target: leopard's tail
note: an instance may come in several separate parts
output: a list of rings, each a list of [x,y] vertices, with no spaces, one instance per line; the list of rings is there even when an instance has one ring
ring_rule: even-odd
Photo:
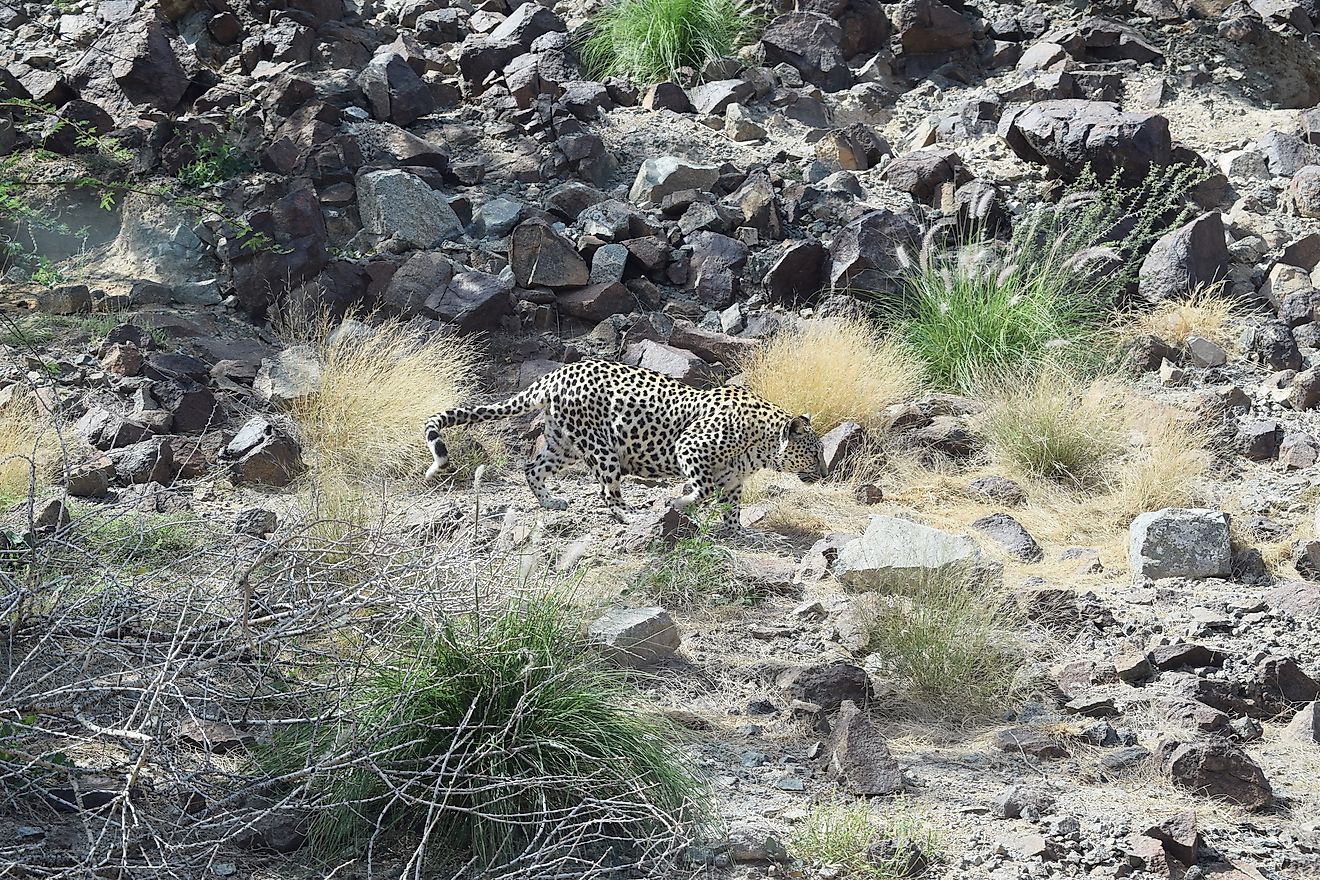
[[[454,426],[486,422],[515,416],[540,408],[543,404],[539,382],[503,402],[448,410],[437,413],[424,426],[424,438],[435,460],[427,472],[426,479],[430,479],[448,465],[448,451],[440,431]]]

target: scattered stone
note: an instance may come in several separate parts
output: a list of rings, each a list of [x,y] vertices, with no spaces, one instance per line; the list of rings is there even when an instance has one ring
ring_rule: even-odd
[[[1135,683],[1143,681],[1149,678],[1153,672],[1152,664],[1144,652],[1127,652],[1115,657],[1113,663],[1118,678],[1124,682]]]
[[[635,668],[645,668],[675,657],[680,644],[679,632],[669,613],[660,607],[611,610],[594,621],[588,626],[588,636],[595,647],[606,659],[620,666]]]
[[[1148,654],[1149,660],[1155,669],[1162,671],[1187,668],[1192,669],[1210,666],[1222,667],[1229,656],[1218,650],[1194,643],[1179,642],[1172,644],[1152,647]]]
[[[719,178],[719,169],[715,166],[696,164],[675,156],[666,156],[644,160],[628,195],[633,203],[659,205],[666,195],[686,190],[707,191]]]
[[[1019,727],[998,731],[994,740],[996,747],[1005,752],[1025,754],[1040,759],[1049,759],[1067,757],[1069,753],[1062,745],[1039,731],[1023,727]]]
[[[873,690],[868,674],[858,666],[842,662],[792,668],[778,677],[777,683],[795,699],[815,704],[828,713],[837,711],[845,700],[858,706],[865,707],[873,697]]]
[[[992,501],[1009,506],[1019,506],[1026,503],[1026,494],[1022,487],[1013,480],[1001,476],[991,475],[974,479],[968,486],[969,491],[976,495],[982,496]]]
[[[1010,785],[997,794],[991,804],[991,813],[998,818],[1013,819],[1022,817],[1025,810],[1033,810],[1038,816],[1048,813],[1054,805],[1054,799],[1048,793],[1022,785]]]
[[[1170,743],[1164,763],[1172,782],[1178,786],[1199,794],[1223,799],[1253,811],[1267,808],[1274,801],[1271,787],[1263,771],[1245,752],[1224,739],[1208,739],[1185,743]]]
[[[1198,828],[1196,813],[1190,810],[1184,810],[1147,829],[1145,835],[1161,842],[1166,854],[1175,861],[1187,866],[1191,866],[1197,863],[1201,838]]]
[[[850,700],[843,700],[830,737],[830,773],[841,780],[846,790],[857,796],[866,797],[893,795],[904,791],[903,775],[898,763],[891,755],[885,739],[856,704]]]
[[[1208,213],[1166,234],[1153,244],[1139,269],[1139,295],[1148,302],[1157,303],[1181,296],[1200,287],[1213,284],[1227,276],[1228,256],[1221,214]]]
[[[524,288],[539,286],[558,288],[580,287],[589,283],[590,273],[586,263],[571,242],[544,220],[529,220],[519,225],[512,234],[509,256],[516,284]]]
[[[1213,510],[1165,508],[1159,511],[1139,515],[1130,526],[1129,564],[1134,577],[1154,579],[1176,577],[1198,578],[1211,577],[1229,577],[1232,555],[1228,513]]]
[[[972,529],[985,535],[999,544],[1012,556],[1024,562],[1040,562],[1045,555],[1037,542],[1018,521],[1006,513],[999,512],[978,519],[969,524]]]
[[[274,532],[278,524],[278,518],[275,512],[264,508],[248,508],[239,512],[235,520],[234,533],[258,537],[263,537]]]

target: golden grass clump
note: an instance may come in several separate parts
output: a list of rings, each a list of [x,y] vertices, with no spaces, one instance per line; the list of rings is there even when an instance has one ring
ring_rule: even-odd
[[[1182,346],[1194,335],[1222,344],[1229,342],[1232,335],[1229,322],[1234,312],[1234,304],[1222,294],[1222,284],[1197,289],[1185,297],[1168,300],[1139,315],[1128,324],[1124,334],[1128,338],[1146,334],[1154,335],[1172,345]]]
[[[292,403],[288,412],[299,426],[304,442],[314,450],[316,470],[323,475],[336,475],[349,480],[408,475],[420,470],[428,458],[421,434],[423,424],[438,411],[454,407],[467,397],[473,386],[478,352],[467,338],[438,334],[427,335],[392,319],[371,327],[351,321],[311,343],[321,363],[320,391]]]
[[[5,404],[0,405],[0,504],[27,495],[35,479],[38,488],[45,482],[54,459],[57,442],[49,417],[30,393],[13,393]]]
[[[914,396],[920,388],[922,368],[900,342],[886,337],[866,321],[849,317],[807,321],[777,334],[743,366],[747,386],[766,399],[794,414],[809,413],[818,432],[824,433],[847,419],[869,428],[879,427],[886,407]]]
[[[1086,382],[1055,372],[1020,388],[1001,391],[983,420],[991,457],[1000,469],[1026,483],[1033,508],[1023,512],[1030,530],[1066,541],[1104,538],[1126,529],[1133,518],[1146,511],[1199,504],[1210,457],[1205,434],[1190,422],[1189,416],[1136,395],[1113,382],[1102,379]]]

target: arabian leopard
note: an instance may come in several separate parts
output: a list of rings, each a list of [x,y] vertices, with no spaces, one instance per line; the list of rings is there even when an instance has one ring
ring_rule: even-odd
[[[807,415],[794,416],[743,387],[694,388],[655,371],[605,361],[585,360],[571,363],[535,381],[530,387],[503,402],[440,412],[428,420],[423,433],[435,459],[426,476],[432,479],[449,461],[441,431],[452,426],[484,422],[540,410],[544,413],[544,447],[524,467],[529,487],[542,508],[564,511],[568,502],[549,493],[545,483],[575,461],[582,460],[598,480],[605,505],[616,520],[627,522],[619,483],[624,475],[648,479],[687,480],[686,492],[671,503],[681,509],[713,497],[727,503],[726,523],[736,525],[741,483],[762,467],[795,472],[809,480],[826,475],[820,441]]]

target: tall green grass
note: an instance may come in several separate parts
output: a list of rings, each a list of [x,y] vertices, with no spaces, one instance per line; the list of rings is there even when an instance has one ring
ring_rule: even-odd
[[[1188,165],[1154,169],[1137,188],[1124,188],[1113,181],[1100,182],[1088,171],[1057,204],[1039,204],[1018,219],[1007,242],[996,239],[983,230],[958,230],[953,219],[937,224],[926,233],[919,255],[899,253],[907,265],[899,331],[926,366],[926,379],[938,387],[966,393],[988,382],[1033,372],[1045,364],[1064,363],[1076,368],[1094,367],[1104,361],[1110,310],[1133,282],[1149,246],[1161,235],[1185,221],[1192,211],[1185,198],[1205,173]]]
[[[920,875],[913,870],[941,860],[944,854],[944,845],[937,829],[925,819],[908,810],[899,801],[897,812],[879,821],[873,818],[871,808],[866,801],[849,802],[834,800],[817,804],[795,830],[789,842],[790,853],[797,859],[846,872],[842,876],[856,880],[900,880]]]
[[[310,785],[321,801],[310,834],[324,853],[335,853],[361,845],[380,834],[421,833],[441,851],[474,859],[482,867],[505,863],[530,849],[585,830],[614,838],[616,847],[662,834],[677,835],[704,817],[705,787],[665,721],[631,706],[631,693],[620,674],[583,652],[575,621],[560,602],[539,599],[451,620],[439,630],[417,631],[407,641],[406,653],[371,659],[365,679],[347,695],[337,723],[299,725],[278,737],[265,759],[273,771],[318,767]]]
[[[650,84],[673,79],[678,68],[689,67],[698,70],[709,60],[730,55],[742,44],[750,39],[757,25],[757,18],[742,0],[612,0],[592,19],[587,38],[581,49],[581,58],[593,77],[619,76],[641,84]]]

